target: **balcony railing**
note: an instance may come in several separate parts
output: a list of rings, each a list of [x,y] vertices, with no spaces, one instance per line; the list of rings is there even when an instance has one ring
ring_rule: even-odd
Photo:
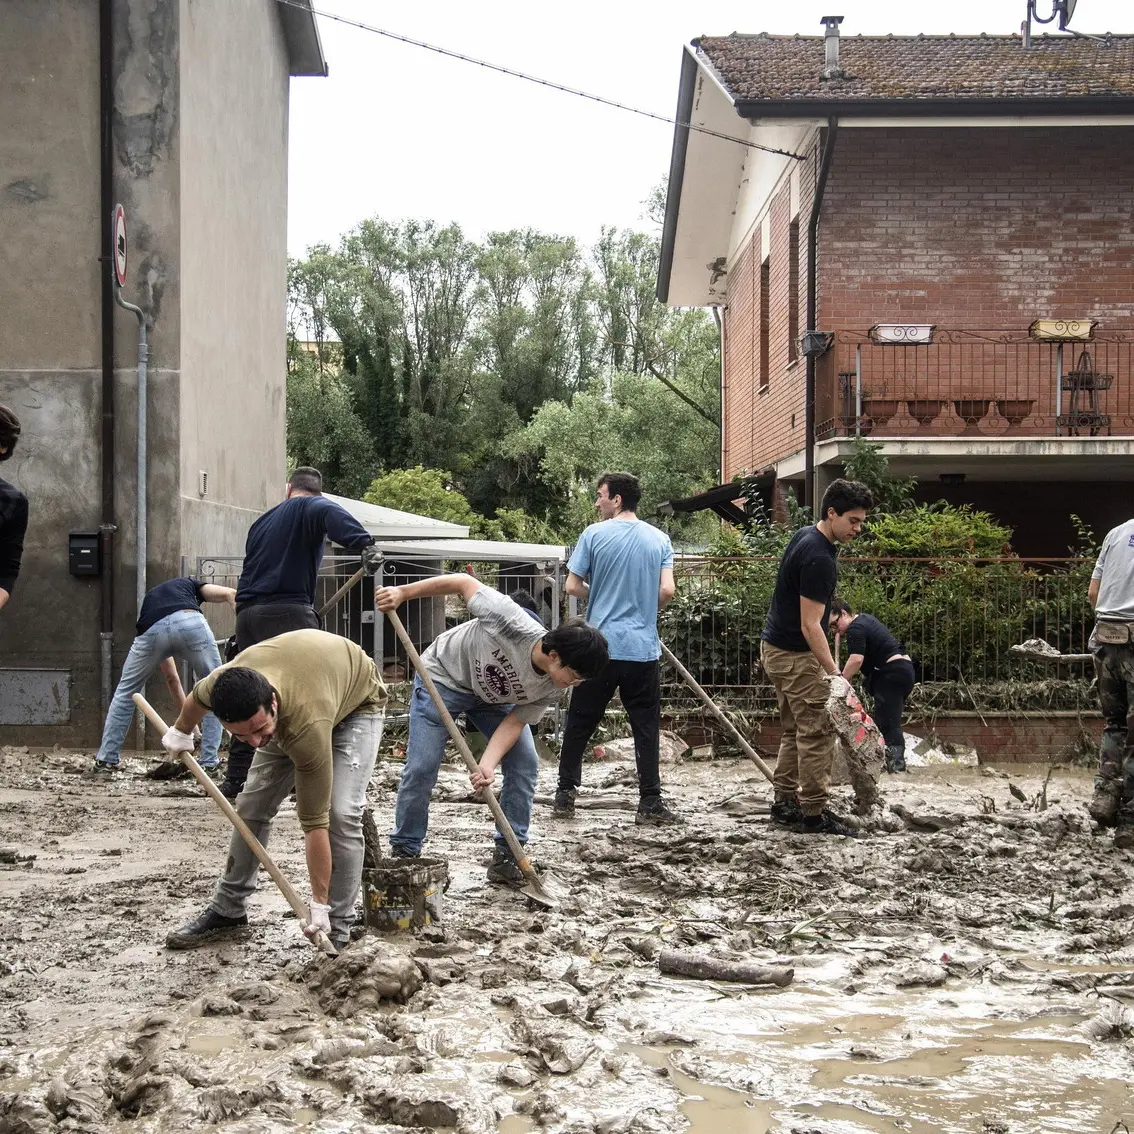
[[[843,436],[985,437],[1134,436],[1134,335],[1108,334],[1083,342],[1037,341],[1020,332],[936,330],[929,344],[903,345],[873,342],[868,333],[838,332],[832,348],[818,361],[816,395],[817,438]]]

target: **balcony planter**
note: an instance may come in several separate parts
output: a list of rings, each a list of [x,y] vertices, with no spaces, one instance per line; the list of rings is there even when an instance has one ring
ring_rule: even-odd
[[[938,416],[944,404],[944,400],[928,399],[909,400],[907,404],[910,416],[914,418],[920,426],[926,427]]]
[[[953,403],[957,413],[964,421],[966,427],[964,432],[968,434],[976,434],[978,424],[988,412],[991,402],[990,398],[965,398],[963,399],[955,399]]]
[[[866,398],[862,401],[864,413],[876,425],[882,426],[898,412],[898,400]]]
[[[997,403],[999,412],[1008,422],[1011,427],[1018,427],[1025,418],[1031,414],[1034,406],[1034,399],[1000,399]]]

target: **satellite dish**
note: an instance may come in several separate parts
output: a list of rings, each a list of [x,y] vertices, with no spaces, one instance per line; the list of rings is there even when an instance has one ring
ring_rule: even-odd
[[[1059,13],[1059,30],[1066,30],[1070,22],[1075,10],[1077,0],[1063,0]]]

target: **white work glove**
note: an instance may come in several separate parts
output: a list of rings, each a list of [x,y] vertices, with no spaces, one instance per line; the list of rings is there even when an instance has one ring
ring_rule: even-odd
[[[329,917],[331,906],[316,902],[312,899],[309,903],[309,918],[303,930],[308,937],[313,937],[320,931],[329,935],[331,929]]]
[[[827,678],[829,686],[829,696],[845,699],[851,691],[850,683],[840,674],[830,674]]]
[[[202,731],[200,725],[194,727],[191,734],[195,742],[199,743],[202,738]]]
[[[192,752],[195,746],[194,735],[182,732],[175,727],[170,727],[162,738],[161,744],[171,755],[178,757],[184,752]]]

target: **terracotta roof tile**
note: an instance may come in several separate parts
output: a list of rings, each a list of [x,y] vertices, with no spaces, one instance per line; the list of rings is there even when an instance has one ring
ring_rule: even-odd
[[[694,41],[737,103],[831,101],[1013,99],[1044,100],[1134,98],[1134,36],[1109,36],[1102,40],[1064,36],[1035,36],[1030,51],[1023,50],[1019,36],[841,36],[839,62],[847,77],[823,81],[824,37],[733,34],[725,37],[706,37]]]

